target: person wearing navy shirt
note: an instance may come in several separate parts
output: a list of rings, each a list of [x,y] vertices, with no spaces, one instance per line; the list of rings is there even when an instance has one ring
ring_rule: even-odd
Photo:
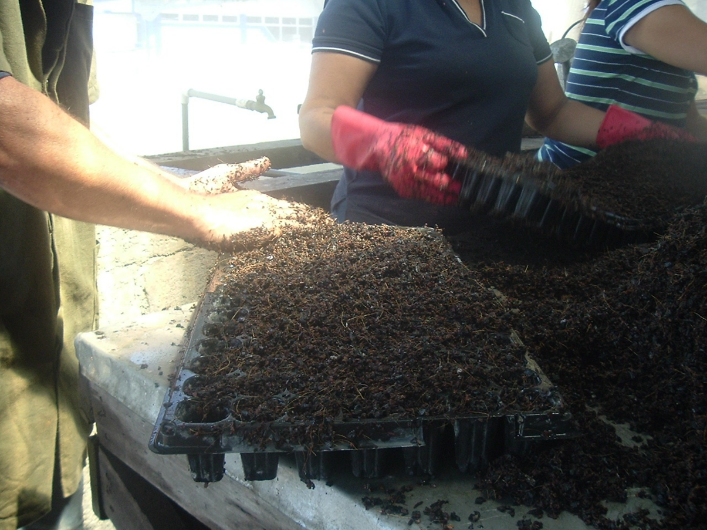
[[[478,219],[456,206],[461,185],[447,174],[448,162],[467,156],[471,147],[497,156],[519,151],[524,118],[540,134],[579,146],[603,146],[633,138],[647,138],[654,130],[653,123],[631,113],[604,112],[564,96],[539,17],[528,0],[327,0],[315,31],[309,86],[299,117],[302,146],[326,159],[346,166],[331,202],[332,214],[339,220],[414,226],[437,225],[450,233],[470,229]]]
[[[454,206],[456,185],[443,170],[450,157],[463,156],[467,145],[497,156],[520,150],[524,118],[538,131],[584,145],[593,145],[604,113],[565,98],[557,78],[550,49],[542,30],[540,17],[528,0],[328,0],[320,17],[313,41],[312,67],[308,92],[299,114],[302,145],[327,159],[347,166],[332,200],[332,212],[336,219],[402,225],[436,225],[449,229],[468,227],[473,215]],[[396,142],[397,148],[382,147],[384,137]],[[420,143],[420,137],[432,134],[435,140]],[[451,144],[433,145],[440,137]],[[412,160],[410,153],[416,153],[423,158]]]
[[[603,111],[613,104],[637,113],[643,117],[685,129],[695,137],[707,140],[707,119],[699,115],[695,102],[697,83],[694,71],[707,76],[707,24],[695,17],[681,0],[593,0],[581,33],[566,85],[567,96]],[[539,160],[551,162],[561,168],[567,168],[590,159],[597,153],[595,149],[570,145],[559,141],[547,139],[538,153]]]

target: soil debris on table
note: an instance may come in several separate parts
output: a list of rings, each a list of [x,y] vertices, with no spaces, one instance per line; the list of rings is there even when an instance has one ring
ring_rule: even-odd
[[[552,518],[565,509],[598,528],[707,528],[707,241],[707,204],[685,208],[672,218],[664,235],[653,244],[638,245],[590,256],[568,252],[563,259],[528,263],[478,259],[479,253],[466,253],[463,239],[456,247],[470,267],[479,273],[486,282],[503,292],[516,310],[512,324],[568,403],[584,435],[574,440],[543,444],[524,458],[505,456],[493,462],[483,475],[480,486],[491,498],[510,498],[520,504],[541,508]],[[604,501],[625,502],[628,488],[642,488],[642,495],[651,498],[663,511],[660,522],[638,513],[621,522],[606,519]],[[602,418],[628,425],[636,432],[633,448],[621,443],[614,428]]]

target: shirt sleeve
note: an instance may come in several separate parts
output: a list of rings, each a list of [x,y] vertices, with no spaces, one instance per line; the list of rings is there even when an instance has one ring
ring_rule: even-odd
[[[535,59],[537,64],[541,64],[552,58],[552,51],[542,28],[541,18],[537,11],[530,4],[527,17],[527,21],[529,28],[529,35],[531,43],[533,47]]]
[[[538,65],[543,63],[552,58],[552,53],[548,42],[542,28],[542,23],[540,15],[533,7],[529,0],[512,0],[505,4],[502,13],[505,17],[515,18],[521,21],[524,27],[524,31],[527,36],[528,42],[532,48],[535,59]]]
[[[4,71],[0,71],[0,79],[11,76],[12,75],[8,72]]]
[[[312,53],[324,51],[348,54],[375,63],[380,63],[386,41],[385,20],[382,4],[379,0],[328,0],[319,18],[313,41]]]
[[[682,0],[608,0],[606,7],[605,29],[608,35],[615,40],[627,51],[634,54],[643,54],[644,52],[625,43],[624,38],[626,33],[638,22],[643,18],[654,11],[662,7],[670,5],[685,5]]]

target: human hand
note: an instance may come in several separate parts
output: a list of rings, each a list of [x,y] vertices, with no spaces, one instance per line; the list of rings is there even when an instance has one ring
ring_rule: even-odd
[[[241,250],[259,246],[277,237],[284,225],[305,224],[311,219],[311,210],[301,204],[275,199],[265,194],[252,190],[243,190],[235,193],[226,193],[210,195],[199,195],[195,212],[198,234],[192,242],[200,246],[220,251]]]
[[[270,169],[271,163],[267,157],[261,158],[237,164],[219,164],[188,178],[182,180],[182,182],[189,190],[205,193],[221,193],[234,192],[239,190],[238,184],[244,182],[255,179]]]
[[[597,146],[603,148],[629,140],[669,139],[696,142],[696,138],[685,131],[660,122],[652,121],[616,105],[611,105],[607,110],[606,115],[600,127],[596,140]]]
[[[452,179],[445,171],[450,158],[464,159],[468,152],[463,145],[423,127],[399,123],[389,123],[346,106],[339,106],[333,114],[331,131],[333,147],[337,157],[344,165],[356,169],[379,171],[400,196],[406,198],[422,199],[435,204],[456,204],[462,184]]]

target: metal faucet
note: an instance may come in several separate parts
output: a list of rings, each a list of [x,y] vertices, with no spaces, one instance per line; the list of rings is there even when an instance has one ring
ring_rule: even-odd
[[[237,99],[199,91],[194,89],[188,89],[182,96],[182,129],[183,151],[189,151],[188,111],[189,99],[195,97],[232,105],[245,109],[267,114],[269,119],[273,119],[276,117],[271,107],[265,104],[265,97],[261,88],[255,100]]]
[[[276,117],[273,112],[272,108],[264,103],[265,97],[263,94],[263,90],[259,89],[258,95],[256,97],[256,101],[254,102],[250,100],[246,102],[245,108],[259,112],[268,114],[268,119],[272,119]]]

